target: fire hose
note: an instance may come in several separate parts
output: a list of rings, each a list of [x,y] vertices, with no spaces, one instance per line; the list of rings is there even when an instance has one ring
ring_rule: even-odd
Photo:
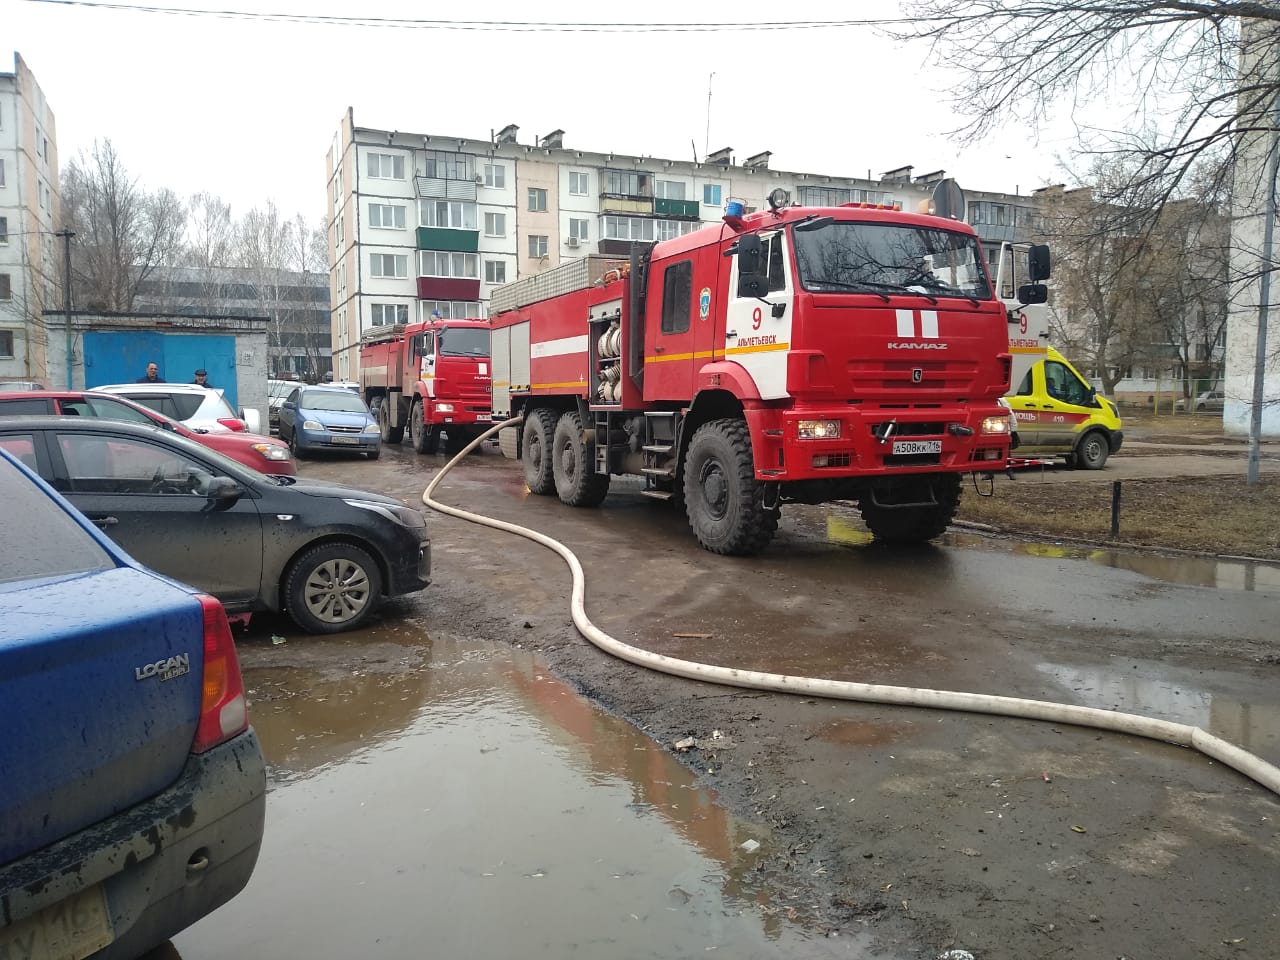
[[[621,660],[670,675],[736,687],[832,699],[967,712],[1074,725],[1121,733],[1191,748],[1226,765],[1280,796],[1280,768],[1245,750],[1198,727],[1135,714],[1054,702],[993,695],[797,676],[702,663],[665,656],[618,640],[597,628],[585,614],[585,574],[577,556],[562,543],[535,530],[435,501],[433,494],[449,472],[475,448],[502,429],[520,424],[523,418],[516,417],[492,426],[455,455],[434,477],[423,493],[423,504],[440,513],[524,537],[551,549],[565,561],[572,574],[571,613],[574,626],[592,645]]]

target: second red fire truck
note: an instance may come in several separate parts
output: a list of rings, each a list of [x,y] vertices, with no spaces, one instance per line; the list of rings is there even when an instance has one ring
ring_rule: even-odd
[[[491,300],[494,416],[523,415],[520,431],[504,431],[503,452],[521,459],[529,489],[577,506],[598,506],[608,491],[611,475],[644,476],[649,497],[682,500],[691,528],[704,547],[719,554],[752,554],[771,542],[784,504],[855,500],[869,529],[882,541],[919,542],[941,535],[958,508],[962,476],[1003,470],[1010,446],[1008,411],[998,403],[1010,384],[1009,307],[994,291],[975,231],[960,221],[863,204],[818,209],[793,206],[777,191],[766,210],[748,214],[731,204],[723,223],[634,251],[625,263],[591,256],[495,290]],[[1030,282],[1016,293],[1020,302],[1044,302],[1048,249],[1037,248]]]

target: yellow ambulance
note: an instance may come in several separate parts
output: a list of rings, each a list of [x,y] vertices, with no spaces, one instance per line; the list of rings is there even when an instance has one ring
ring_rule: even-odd
[[[1071,466],[1081,469],[1100,470],[1110,455],[1119,451],[1123,441],[1122,424],[1115,404],[1099,395],[1084,377],[1056,349],[1043,346],[1044,355],[1030,366],[1006,397],[1017,421],[1017,457],[1064,457]]]

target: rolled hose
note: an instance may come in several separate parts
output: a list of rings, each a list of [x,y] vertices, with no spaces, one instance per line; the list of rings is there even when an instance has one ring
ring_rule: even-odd
[[[572,573],[571,613],[575,627],[592,644],[614,657],[666,674],[725,685],[815,697],[968,712],[1075,725],[1123,733],[1192,748],[1224,764],[1280,796],[1280,769],[1259,757],[1200,728],[1139,715],[1053,702],[993,695],[825,679],[746,670],[673,658],[624,643],[598,629],[585,614],[585,575],[579,560],[565,545],[537,531],[440,503],[432,495],[447,474],[474,448],[501,429],[518,425],[523,418],[515,417],[495,425],[477,437],[445,465],[426,487],[422,498],[425,505],[441,513],[524,537],[550,549],[562,557]]]

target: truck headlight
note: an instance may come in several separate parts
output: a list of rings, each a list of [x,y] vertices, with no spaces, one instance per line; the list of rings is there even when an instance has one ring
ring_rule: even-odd
[[[800,439],[837,439],[841,437],[841,420],[799,420],[798,425],[798,435]]]
[[[323,425],[317,421],[308,419],[303,421],[302,428],[306,430],[320,431],[324,429]]]
[[[1002,416],[990,416],[983,419],[980,432],[984,435],[1006,435],[1010,433],[1010,421],[1008,415]]]
[[[290,459],[290,454],[288,448],[277,443],[255,443],[251,447],[265,458],[272,461],[286,461]]]
[[[450,413],[454,412],[454,404],[450,403],[435,403],[435,409],[439,412],[446,413]]]

